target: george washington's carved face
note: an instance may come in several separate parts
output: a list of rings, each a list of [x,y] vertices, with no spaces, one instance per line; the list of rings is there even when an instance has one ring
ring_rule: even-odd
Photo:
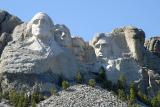
[[[50,18],[47,14],[41,12],[37,14],[32,18],[31,22],[32,24],[31,28],[33,30],[31,31],[32,35],[36,37],[36,38],[43,39],[48,38],[46,37],[50,36],[51,30],[53,26],[51,25],[53,24]]]
[[[28,48],[32,50],[42,51],[46,48],[43,47],[50,45],[51,42],[53,42],[54,38],[52,31],[54,26],[52,21],[50,17],[47,14],[40,12],[36,14],[31,20],[28,24],[28,28],[31,29],[27,31],[29,31],[30,34],[31,32],[31,38],[29,38],[27,42],[29,45],[29,47]]]

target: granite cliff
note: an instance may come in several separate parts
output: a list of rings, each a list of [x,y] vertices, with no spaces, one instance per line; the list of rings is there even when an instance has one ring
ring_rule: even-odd
[[[63,79],[70,81],[74,83],[75,78],[78,71],[80,71],[84,76],[84,81],[88,81],[90,78],[94,78],[99,72],[99,70],[102,66],[106,71],[105,73],[108,79],[115,83],[119,80],[120,75],[124,75],[126,77],[127,85],[128,85],[132,82],[136,83],[137,88],[141,90],[143,93],[147,93],[149,97],[155,96],[160,88],[159,82],[160,78],[160,66],[157,66],[160,64],[159,51],[160,41],[159,37],[154,37],[147,41],[145,41],[145,32],[141,29],[132,26],[128,26],[117,28],[112,31],[108,33],[98,33],[94,36],[92,40],[88,42],[84,41],[82,37],[73,37],[68,27],[62,24],[55,24],[52,20],[47,14],[40,12],[35,15],[29,22],[23,22],[18,18],[12,15],[5,11],[0,11],[0,50],[1,56],[0,63],[1,85],[3,91],[8,91],[12,89],[20,90],[24,90],[30,93],[36,91],[39,87],[39,91],[43,93],[49,93],[50,89],[54,87],[59,87],[57,84]]]

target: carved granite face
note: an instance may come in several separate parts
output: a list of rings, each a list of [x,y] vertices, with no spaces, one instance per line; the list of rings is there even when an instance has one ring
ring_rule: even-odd
[[[57,24],[58,25],[55,25],[54,29],[55,39],[61,46],[66,47],[70,47],[72,44],[71,35],[69,30],[65,25],[61,25]]]
[[[99,39],[98,37],[96,41],[94,44],[95,53],[97,57],[102,58],[106,58],[110,57],[111,53],[111,47],[109,41],[106,36],[102,36],[100,37],[99,35]]]
[[[29,31],[28,34],[29,36],[30,34],[30,38],[27,40],[27,44],[30,46],[26,47],[31,50],[40,51],[38,52],[43,52],[44,49],[45,51],[45,47],[48,46],[50,47],[50,45],[53,41],[54,40],[54,36],[52,32],[54,26],[52,21],[50,17],[47,14],[40,12],[36,14],[27,25],[27,27],[31,30],[27,30]]]
[[[31,21],[32,25],[31,27],[32,31],[31,30],[32,35],[36,37],[37,38],[41,39],[45,39],[49,37],[47,36],[50,36],[51,30],[53,26],[53,24],[50,18],[47,14],[41,12],[39,13],[38,13],[33,17]]]

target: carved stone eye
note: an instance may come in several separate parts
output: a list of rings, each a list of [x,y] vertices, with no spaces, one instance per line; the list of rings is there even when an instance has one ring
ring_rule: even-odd
[[[100,44],[96,44],[95,47],[96,48],[100,48]]]
[[[37,25],[39,24],[44,25],[42,24],[47,24],[47,22],[43,19],[37,19],[32,22]]]
[[[38,24],[39,23],[39,19],[37,19],[33,21],[34,24]]]
[[[101,44],[102,47],[108,47],[108,44],[106,43]]]

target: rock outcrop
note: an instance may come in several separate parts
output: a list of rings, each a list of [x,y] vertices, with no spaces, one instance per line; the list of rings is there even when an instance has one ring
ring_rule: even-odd
[[[3,89],[9,90],[13,88],[20,89],[18,90],[24,89],[28,91],[33,91],[35,86],[36,88],[38,84],[38,86],[42,92],[49,91],[51,87],[59,81],[59,78],[70,80],[74,80],[78,70],[82,70],[84,72],[91,68],[92,65],[85,65],[87,61],[86,58],[84,61],[85,53],[85,48],[88,47],[85,42],[81,39],[76,38],[76,39],[72,38],[69,29],[64,25],[56,24],[55,26],[47,14],[40,12],[33,17],[30,22],[19,25],[15,28],[12,34],[12,39],[5,48],[1,56],[1,60],[0,67],[1,68],[0,73],[3,74],[2,85]],[[35,80],[29,80],[31,75]],[[23,82],[23,88],[22,85],[22,80]],[[48,77],[46,76],[51,75]],[[92,58],[95,59],[97,58]]]
[[[145,35],[144,35],[143,31],[131,26],[129,26],[127,27],[114,29],[111,33],[100,33],[95,36],[91,42],[90,42],[95,50],[96,55],[99,61],[104,67],[107,71],[107,75],[112,81],[117,82],[117,79],[118,81],[120,75],[125,75],[127,79],[128,84],[129,83],[132,81],[138,81],[140,77],[140,73],[139,72],[141,68],[139,65],[139,64],[143,57],[142,56],[143,49],[142,49]],[[139,62],[139,63],[136,62],[140,61]]]
[[[77,37],[72,37],[68,27],[62,24],[54,24],[51,18],[46,14],[41,12],[35,15],[29,22],[23,23],[17,17],[13,16],[8,13],[4,11],[0,11],[0,52],[2,52],[1,56],[0,67],[1,80],[2,90],[9,90],[15,88],[18,90],[25,90],[31,92],[39,88],[41,92],[49,92],[52,87],[58,87],[57,84],[63,79],[65,79],[73,82],[78,70],[84,75],[84,80],[86,81],[91,78],[94,78],[98,73],[100,68],[103,67],[106,69],[106,74],[108,79],[115,83],[116,83],[120,76],[121,75],[125,75],[127,82],[128,86],[133,80],[137,85],[137,87],[141,89],[145,94],[146,90],[145,89],[150,89],[149,93],[151,97],[155,95],[160,88],[158,83],[160,71],[160,58],[155,55],[159,54],[159,38],[153,38],[149,41],[145,43],[146,48],[144,47],[145,35],[144,31],[132,26],[128,26],[114,29],[111,33],[97,33],[95,37],[89,42],[85,42],[83,38]]]
[[[114,29],[111,33],[99,33],[92,39],[91,44],[95,50],[96,55],[99,62],[105,69],[106,67],[106,75],[111,81],[115,82],[119,79],[120,75],[124,75],[126,77],[128,85],[133,80],[136,84],[140,84],[137,86],[141,89],[149,89],[150,86],[152,89],[150,88],[151,91],[149,92],[145,90],[142,91],[145,93],[150,93],[147,95],[154,96],[160,88],[155,79],[160,77],[159,76],[160,67],[156,65],[160,64],[160,59],[156,56],[154,55],[150,52],[144,47],[145,35],[144,31],[135,27],[130,26],[126,26],[126,27]],[[148,68],[144,70],[143,68]]]
[[[151,52],[159,57],[160,57],[160,37],[156,36],[158,37],[153,37],[148,40],[145,41],[145,45],[146,49],[147,49]]]
[[[16,26],[22,23],[22,22],[18,17],[14,16],[3,10],[0,10],[0,56],[5,46],[7,45],[8,41],[12,40],[11,39],[11,35],[10,35],[13,31]]]

